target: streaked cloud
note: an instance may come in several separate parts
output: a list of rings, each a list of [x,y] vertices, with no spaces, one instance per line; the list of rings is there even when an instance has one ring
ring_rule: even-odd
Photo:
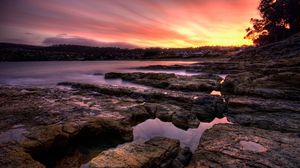
[[[258,15],[256,9],[260,0],[162,0],[83,0],[51,0],[47,1],[43,0],[2,0],[0,8],[0,41],[22,41],[33,44],[40,44],[60,34],[67,34],[72,37],[91,40],[95,42],[99,41],[108,44],[123,43],[146,47],[160,46],[161,47],[193,47],[203,45],[233,45],[252,44],[249,40],[242,39],[246,32],[243,30],[249,26],[249,19]]]

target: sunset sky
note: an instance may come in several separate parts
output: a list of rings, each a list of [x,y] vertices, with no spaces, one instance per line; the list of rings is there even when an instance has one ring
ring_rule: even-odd
[[[208,45],[235,45],[252,44],[250,40],[243,39],[245,33],[245,29],[251,25],[249,21],[251,17],[258,17],[257,7],[260,0],[1,0],[0,13],[0,42],[8,42],[39,45],[66,44],[74,44],[96,46],[112,46],[133,48],[138,47],[194,47]]]

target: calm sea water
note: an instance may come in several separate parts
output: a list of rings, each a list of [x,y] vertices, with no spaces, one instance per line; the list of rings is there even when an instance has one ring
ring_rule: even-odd
[[[120,72],[155,72],[174,73],[182,75],[193,75],[193,73],[189,73],[184,71],[158,71],[138,70],[133,68],[144,66],[155,65],[168,65],[183,64],[187,64],[198,63],[191,61],[56,61],[50,62],[0,62],[0,85],[12,85],[35,86],[55,86],[59,82],[69,81],[74,82],[81,82],[93,84],[98,84],[125,85],[133,86],[135,85],[119,80],[105,80],[103,75],[94,75],[95,73]]]

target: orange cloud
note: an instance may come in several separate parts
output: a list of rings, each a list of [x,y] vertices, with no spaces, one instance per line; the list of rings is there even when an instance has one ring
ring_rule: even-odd
[[[143,1],[139,0],[100,0],[87,0],[83,1],[79,0],[70,1],[66,0],[54,0],[50,1],[34,0],[3,0],[0,10],[0,41],[7,41],[12,42],[23,41],[34,44],[41,44],[46,39],[50,37],[54,37],[60,34],[66,34],[85,39],[110,43],[120,42],[145,47],[193,47],[207,45],[235,45],[252,44],[251,41],[243,39],[245,33],[244,29],[250,26],[249,19],[258,16],[257,9],[260,0],[189,0],[185,1],[181,0],[166,0],[162,1],[152,0]]]

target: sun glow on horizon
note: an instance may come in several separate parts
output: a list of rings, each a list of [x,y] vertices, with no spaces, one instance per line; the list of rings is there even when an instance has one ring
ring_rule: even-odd
[[[109,0],[96,0],[76,1],[76,3],[71,3],[67,0],[40,1],[26,0],[10,0],[3,3],[0,8],[2,14],[0,17],[0,41],[7,42],[41,45],[51,45],[63,43],[82,45],[105,46],[122,46],[126,48],[142,47],[183,48],[188,47],[211,46],[230,46],[253,45],[252,41],[244,38],[246,33],[245,29],[250,26],[249,18],[258,17],[257,7],[260,0],[217,0],[213,1],[205,0],[193,0],[187,1],[175,0],[153,1],[127,0],[128,1],[118,0],[113,1]]]

